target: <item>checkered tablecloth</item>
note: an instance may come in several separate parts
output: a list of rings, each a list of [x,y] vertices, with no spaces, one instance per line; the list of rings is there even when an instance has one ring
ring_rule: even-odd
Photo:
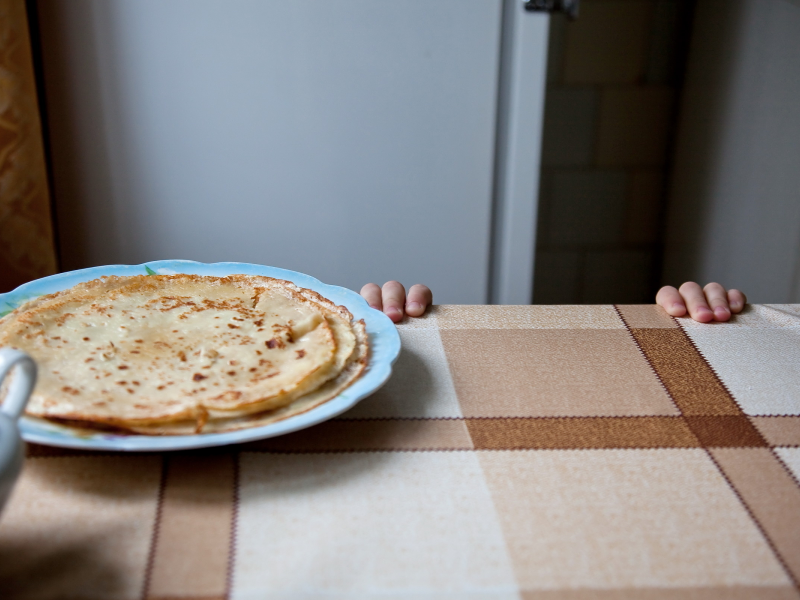
[[[236,447],[160,455],[90,454],[30,445],[23,475],[0,522],[0,594],[1,598],[144,599],[518,599],[800,599],[800,305],[753,305],[730,323],[706,325],[670,317],[653,306],[436,307],[425,317],[399,326],[404,348],[389,384],[340,418],[295,434]]]

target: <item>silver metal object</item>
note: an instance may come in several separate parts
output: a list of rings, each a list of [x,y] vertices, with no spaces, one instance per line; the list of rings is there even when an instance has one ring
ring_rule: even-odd
[[[578,17],[580,0],[528,0],[523,4],[526,10],[534,12],[564,12],[572,21]]]
[[[28,355],[20,351],[7,348],[0,348],[0,384],[12,369],[16,370],[0,406],[0,512],[9,495],[20,472],[24,455],[24,449],[18,426],[18,421],[23,413],[36,381],[36,364]]]

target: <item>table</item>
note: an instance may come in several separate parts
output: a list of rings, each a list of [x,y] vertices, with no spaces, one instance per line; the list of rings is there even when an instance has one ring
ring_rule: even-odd
[[[3,598],[364,599],[674,599],[800,598],[800,305],[756,305],[727,324],[703,324],[671,318],[655,306],[437,306],[424,318],[399,325],[404,348],[391,381],[379,392],[336,420],[295,434],[236,447],[158,455],[92,454],[30,445],[23,475],[0,523],[0,591]]]

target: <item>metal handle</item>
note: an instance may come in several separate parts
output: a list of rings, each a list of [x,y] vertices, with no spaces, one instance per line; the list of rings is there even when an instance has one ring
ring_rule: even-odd
[[[524,4],[524,10],[536,12],[564,12],[572,21],[578,17],[580,0],[527,0]]]
[[[17,366],[17,371],[9,387],[8,392],[0,408],[0,412],[15,420],[19,419],[23,412],[36,382],[37,374],[36,364],[31,357],[20,351],[3,347],[0,351],[0,384],[13,367]]]

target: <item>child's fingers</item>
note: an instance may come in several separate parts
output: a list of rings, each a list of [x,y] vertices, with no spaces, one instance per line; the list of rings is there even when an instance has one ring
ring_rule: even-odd
[[[696,321],[705,323],[713,320],[714,314],[708,304],[704,293],[702,289],[697,283],[691,282],[686,282],[679,289],[680,294],[684,299],[690,315]]]
[[[409,290],[406,302],[406,311],[409,316],[415,317],[422,316],[427,308],[432,302],[432,292],[428,287],[420,284],[414,284]]]
[[[656,298],[656,303],[666,310],[666,312],[672,316],[678,317],[686,315],[686,306],[683,299],[677,289],[672,286],[664,286],[658,291]]]
[[[731,311],[728,302],[727,292],[724,287],[717,283],[712,282],[706,285],[703,289],[707,301],[714,315],[715,320],[722,322],[729,320],[731,315]]]
[[[405,295],[405,289],[398,281],[390,281],[385,283],[382,289],[383,311],[392,321],[396,322],[401,321],[404,315]]]
[[[372,308],[383,311],[381,288],[377,285],[373,283],[368,283],[362,287],[360,294]]]
[[[732,289],[727,292],[728,301],[732,313],[736,314],[742,311],[747,301],[745,294],[740,291],[735,289]]]

